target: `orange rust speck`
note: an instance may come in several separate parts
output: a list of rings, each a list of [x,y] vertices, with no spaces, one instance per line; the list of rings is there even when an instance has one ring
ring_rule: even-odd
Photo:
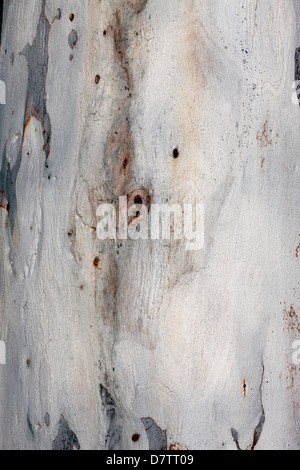
[[[97,256],[94,260],[93,264],[96,269],[98,268],[100,261],[100,260]]]

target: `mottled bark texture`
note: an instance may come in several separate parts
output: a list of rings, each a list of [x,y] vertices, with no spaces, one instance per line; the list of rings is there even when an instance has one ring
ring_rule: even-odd
[[[292,343],[300,337],[300,306],[299,273],[300,231],[299,204],[300,110],[291,83],[299,79],[300,11],[299,0],[5,0],[2,15],[0,76],[7,88],[6,105],[0,105],[0,340],[7,344],[7,365],[0,365],[0,449],[249,449],[300,449],[299,404],[299,367],[292,362]],[[117,203],[122,195],[144,202],[151,213],[151,204],[205,202],[205,245],[202,251],[186,251],[184,241],[99,241],[96,231],[96,209],[100,203]]]

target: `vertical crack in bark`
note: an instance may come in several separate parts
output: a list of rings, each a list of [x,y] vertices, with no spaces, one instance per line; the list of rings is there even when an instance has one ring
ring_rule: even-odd
[[[260,420],[254,432],[253,441],[253,443],[251,447],[251,450],[255,450],[256,445],[257,445],[259,440],[262,433],[265,422],[265,413],[263,403],[263,398],[262,391],[264,375],[265,370],[263,364],[262,369],[262,375],[260,387],[260,394],[261,406],[262,412]]]
[[[132,169],[134,149],[131,132],[130,118],[131,96],[131,85],[130,76],[128,68],[128,63],[126,59],[126,47],[120,13],[116,12],[114,16],[115,20],[114,24],[111,28],[113,33],[114,48],[116,60],[120,67],[120,76],[119,110],[114,121],[111,129],[109,133],[106,148],[106,155],[109,166],[112,172],[114,195],[120,195],[125,189],[132,177]]]
[[[259,422],[254,431],[253,440],[252,444],[247,450],[255,451],[254,450],[258,443],[264,428],[265,420],[265,413],[263,403],[263,396],[262,391],[264,375],[265,371],[264,364],[262,366],[262,376],[260,386],[260,392],[261,410],[262,408],[261,416]],[[232,427],[231,432],[232,436],[238,450],[242,452],[242,450],[239,443],[239,435],[237,431],[233,428]]]

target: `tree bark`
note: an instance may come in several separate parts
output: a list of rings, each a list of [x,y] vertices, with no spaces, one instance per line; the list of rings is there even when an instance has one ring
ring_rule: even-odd
[[[1,45],[1,79],[6,83],[6,105],[0,105],[0,212],[1,242],[0,340],[6,344],[6,365],[0,365],[0,449],[133,449],[299,449],[299,367],[292,362],[292,345],[300,336],[299,253],[300,249],[299,182],[300,111],[291,84],[300,77],[297,49],[300,45],[298,0],[13,0],[4,3]],[[96,208],[103,203],[118,204],[118,197],[139,193],[151,204],[204,202],[205,206],[205,245],[202,251],[186,251],[184,241],[142,240],[98,240]]]

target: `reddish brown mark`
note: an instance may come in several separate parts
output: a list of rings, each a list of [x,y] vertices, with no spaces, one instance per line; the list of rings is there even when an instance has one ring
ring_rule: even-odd
[[[263,147],[267,147],[267,146],[272,144],[271,132],[272,134],[273,130],[271,129],[269,129],[269,124],[267,119],[264,124],[261,132],[257,131],[256,139],[260,142],[262,148]]]

